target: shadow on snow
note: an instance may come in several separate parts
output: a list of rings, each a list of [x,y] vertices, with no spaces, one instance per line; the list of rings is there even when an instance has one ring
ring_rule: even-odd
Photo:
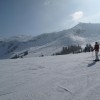
[[[94,62],[88,64],[88,67],[91,67],[96,64],[96,61],[92,61]]]

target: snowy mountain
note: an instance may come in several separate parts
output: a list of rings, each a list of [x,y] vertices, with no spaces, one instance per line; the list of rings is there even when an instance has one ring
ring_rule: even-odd
[[[83,23],[79,23],[79,24],[72,28],[67,30],[65,30],[58,32],[48,33],[42,34],[38,36],[33,37],[31,36],[18,36],[5,39],[0,39],[0,59],[9,58],[10,58],[17,54],[24,55],[25,52],[28,52],[28,55],[24,57],[29,57],[45,55],[45,56],[50,55],[59,51],[61,51],[62,47],[65,46],[76,44],[79,45],[85,45],[86,43],[90,43],[95,41],[99,41],[100,39],[100,24]]]
[[[72,54],[60,56],[54,56],[40,57],[36,57],[20,59],[13,60],[11,59],[4,60],[0,60],[0,100],[99,100],[100,98],[100,62],[94,62],[92,61],[94,56],[93,57],[91,53],[81,53],[77,54]]]

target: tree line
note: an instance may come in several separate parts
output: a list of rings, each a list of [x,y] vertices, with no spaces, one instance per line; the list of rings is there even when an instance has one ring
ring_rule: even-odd
[[[76,53],[81,53],[82,51],[82,50],[81,46],[77,45],[79,46],[73,45],[69,45],[71,46],[64,47],[63,46],[61,51],[54,54],[52,55],[61,55],[73,53],[73,54]]]
[[[61,55],[73,53],[73,54],[76,53],[88,52],[92,52],[93,50],[93,48],[91,44],[86,44],[86,45],[83,49],[81,46],[77,45],[72,45],[64,47],[63,46],[61,51],[54,54],[52,55]]]

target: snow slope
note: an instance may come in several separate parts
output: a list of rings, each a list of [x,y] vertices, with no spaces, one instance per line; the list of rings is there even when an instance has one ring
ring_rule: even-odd
[[[78,54],[72,54],[60,56],[42,57],[36,57],[19,59],[11,60],[13,59],[1,60],[0,61],[0,100],[99,100],[100,98],[100,62],[96,62],[96,63],[92,61],[94,58],[92,58],[92,53],[82,53]]]
[[[61,51],[62,47],[70,45],[75,45],[73,44],[82,45],[86,45],[86,43],[91,43],[97,41],[99,41],[100,39],[100,24],[83,23],[79,23],[79,24],[72,28],[67,30],[65,30],[58,32],[48,33],[42,34],[38,36],[33,37],[31,36],[17,36],[6,39],[0,39],[0,59],[10,58],[15,55],[18,54],[25,52],[23,51],[28,51],[28,55],[27,57],[41,56],[42,53],[45,56],[51,55],[58,52],[59,51]]]

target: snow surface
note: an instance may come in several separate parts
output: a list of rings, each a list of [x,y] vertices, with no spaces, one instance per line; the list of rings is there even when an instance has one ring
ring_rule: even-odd
[[[0,100],[100,100],[100,62],[95,62],[91,61],[94,59],[94,53],[92,56],[92,53],[82,53],[78,54],[72,54],[60,56],[36,57],[29,58],[17,59],[11,60],[13,59],[0,60]]]

